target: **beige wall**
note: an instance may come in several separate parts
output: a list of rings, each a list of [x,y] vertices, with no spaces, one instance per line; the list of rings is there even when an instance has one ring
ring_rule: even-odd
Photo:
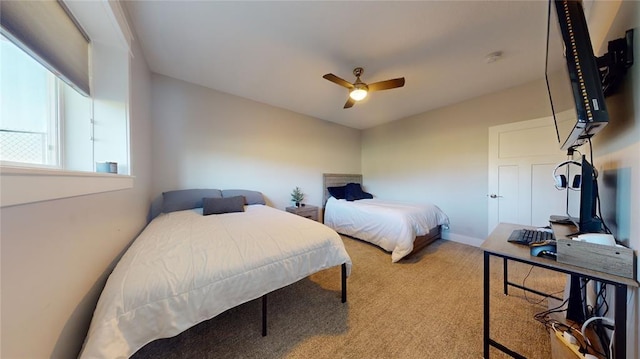
[[[149,72],[139,48],[135,46],[132,60],[130,118],[131,154],[132,174],[136,177],[132,189],[2,208],[0,212],[1,254],[1,358],[72,358],[78,355],[98,298],[114,260],[145,226],[150,196],[151,126],[149,114],[150,103]]]
[[[360,132],[356,130],[289,111],[220,92],[164,76],[154,74],[152,78],[153,152],[154,195],[160,195],[163,191],[188,188],[251,189],[261,191],[272,206],[283,209],[291,204],[290,195],[294,187],[299,186],[305,194],[305,203],[320,205],[322,198],[322,176],[323,172],[344,173],[360,173]]]
[[[496,125],[550,116],[550,110],[545,83],[541,80],[501,92],[488,95],[363,131],[362,139],[362,167],[366,189],[382,198],[422,202],[426,201],[436,204],[449,215],[451,221],[450,235],[480,240],[486,237],[488,224],[487,207],[488,169],[488,127]]]

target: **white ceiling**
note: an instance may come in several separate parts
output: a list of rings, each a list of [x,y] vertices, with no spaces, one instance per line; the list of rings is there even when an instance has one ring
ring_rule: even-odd
[[[235,95],[359,129],[367,128],[514,86],[544,77],[548,1],[533,1],[343,1],[259,1],[255,2],[227,1],[126,1],[125,6],[130,14],[137,37],[151,71]],[[356,80],[351,71],[357,66],[364,67],[363,82],[370,83],[404,76],[407,84],[402,88],[372,93],[367,99],[350,109],[342,109],[348,95],[347,90],[322,78],[325,73],[332,73],[350,82]],[[486,55],[501,50],[504,56],[498,61],[486,64]]]

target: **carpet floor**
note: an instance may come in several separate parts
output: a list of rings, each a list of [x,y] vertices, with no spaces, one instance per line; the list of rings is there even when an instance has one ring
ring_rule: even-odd
[[[136,359],[155,358],[483,358],[483,252],[478,248],[440,239],[411,257],[393,265],[389,254],[372,245],[343,236],[343,240],[353,262],[352,274],[348,279],[348,302],[340,303],[340,267],[330,268],[268,295],[268,336],[261,337],[261,299],[251,301],[229,310],[174,337],[154,341],[141,349],[132,357]],[[542,324],[533,319],[534,314],[547,309],[547,302],[540,297],[512,287],[506,297],[502,292],[502,260],[493,257],[491,264],[491,337],[529,358],[551,358],[549,336]],[[548,293],[562,292],[566,280],[564,275],[514,262],[509,262],[509,280]],[[504,358],[508,356],[492,348],[491,358]]]

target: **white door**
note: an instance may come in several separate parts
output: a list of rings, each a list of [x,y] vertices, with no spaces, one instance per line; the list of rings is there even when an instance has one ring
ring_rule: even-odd
[[[512,123],[489,128],[489,174],[488,203],[489,219],[488,228],[490,233],[498,223],[503,222],[537,226],[546,226],[550,215],[563,215],[566,211],[566,191],[555,189],[552,173],[556,165],[567,159],[566,152],[560,150],[552,117]]]

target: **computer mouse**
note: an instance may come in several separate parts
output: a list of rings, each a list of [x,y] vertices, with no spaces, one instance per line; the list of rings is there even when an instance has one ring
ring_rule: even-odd
[[[535,246],[531,246],[530,248],[530,252],[531,256],[551,258],[555,260],[557,256],[556,251],[557,253],[557,247],[555,243],[547,243],[547,244]]]
[[[557,253],[555,252],[544,250],[544,251],[539,252],[537,256],[551,259],[557,259]]]

